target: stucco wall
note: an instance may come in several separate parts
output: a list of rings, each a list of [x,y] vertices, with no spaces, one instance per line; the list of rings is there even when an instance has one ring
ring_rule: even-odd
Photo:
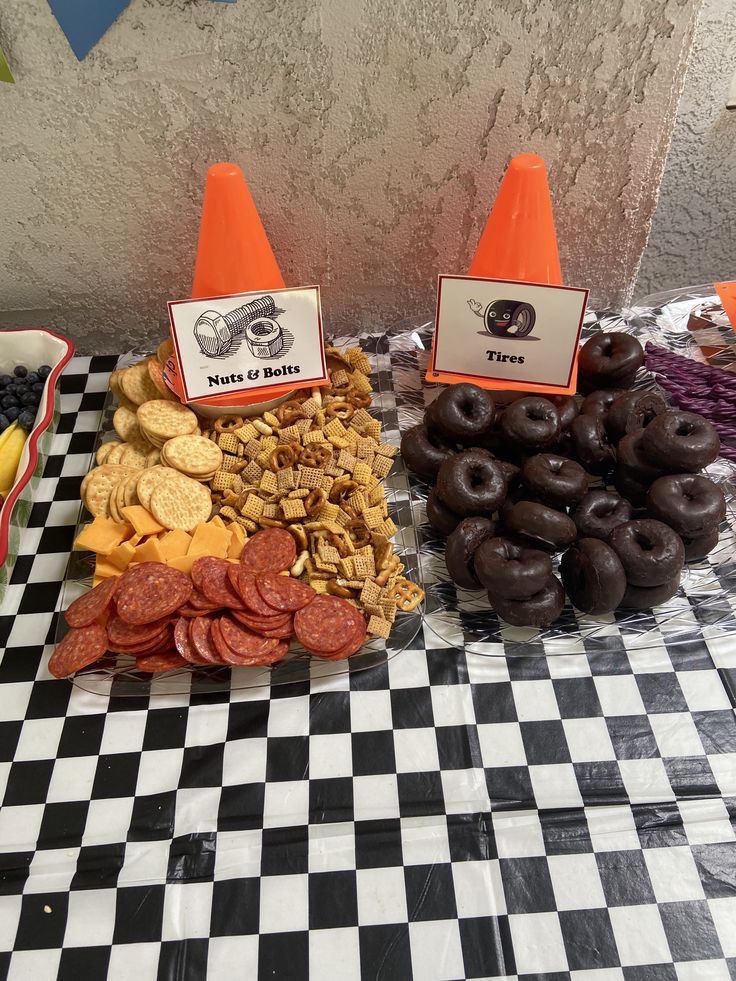
[[[736,112],[725,109],[731,79],[736,71],[736,3],[732,0],[706,0],[698,20],[695,37],[649,242],[643,258],[636,289],[638,296],[673,288],[736,278]]]
[[[548,160],[566,281],[591,287],[594,303],[616,303],[629,295],[646,239],[699,0],[240,0],[235,5],[198,0],[135,0],[84,62],[77,63],[44,0],[2,0],[0,36],[18,83],[0,89],[0,306],[3,324],[51,322],[73,334],[83,351],[117,351],[154,334],[166,318],[166,298],[188,296],[204,177],[209,163],[228,158],[244,168],[288,283],[322,283],[328,324],[335,328],[420,322],[432,316],[436,273],[465,271],[509,155],[526,149],[541,152]]]

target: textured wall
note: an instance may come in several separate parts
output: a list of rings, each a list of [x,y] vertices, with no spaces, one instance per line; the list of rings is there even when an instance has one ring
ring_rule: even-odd
[[[647,235],[699,0],[242,0],[234,5],[198,0],[135,0],[84,62],[77,63],[44,0],[2,0],[0,36],[18,82],[1,90],[0,301],[4,324],[52,322],[73,334],[83,350],[119,350],[152,334],[166,318],[165,299],[188,295],[204,176],[209,163],[227,158],[244,166],[288,283],[322,282],[328,323],[335,328],[420,322],[432,317],[436,273],[465,270],[509,155],[524,150],[539,151],[549,161],[566,281],[592,287],[594,302],[616,303],[629,294]]]
[[[695,38],[648,246],[644,254],[636,290],[638,296],[666,289],[736,278],[736,111],[726,110],[725,105],[731,79],[736,71],[736,3],[732,0],[706,0],[698,21]]]

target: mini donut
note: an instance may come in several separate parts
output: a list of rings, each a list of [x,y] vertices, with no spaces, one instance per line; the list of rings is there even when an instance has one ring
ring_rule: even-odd
[[[580,405],[574,396],[569,396],[555,395],[548,398],[556,408],[560,419],[561,428],[563,432],[567,430],[575,417],[579,414],[580,409]]]
[[[425,407],[423,419],[425,426],[431,438],[435,439],[438,443],[443,445],[448,443],[452,444],[454,442],[448,439],[441,434],[436,415],[437,405],[437,398]]]
[[[615,388],[629,388],[633,382],[637,371],[644,361],[644,353],[641,345],[636,338],[626,332],[600,332],[591,337],[580,349],[578,357],[578,388],[584,394],[588,394],[596,389]]]
[[[452,580],[459,586],[466,589],[475,590],[483,588],[474,569],[474,557],[480,545],[495,534],[496,526],[494,522],[484,517],[475,516],[464,519],[448,537],[445,552],[445,559],[448,572]]]
[[[577,529],[571,518],[565,514],[541,504],[525,501],[520,501],[504,511],[504,521],[509,529],[535,545],[546,550],[557,551],[568,547],[577,538]]]
[[[440,433],[447,439],[467,445],[472,444],[492,426],[495,415],[495,408],[493,400],[489,392],[470,383],[462,383],[446,386],[435,401],[432,418]]]
[[[503,537],[491,537],[485,539],[476,552],[474,557],[476,577],[488,591],[503,599],[527,599],[542,590],[552,574],[552,563],[549,555],[539,550],[525,547]]]
[[[609,410],[606,417],[606,428],[612,440],[617,441],[627,434],[647,427],[655,417],[667,412],[667,406],[661,396],[653,392],[627,392],[614,401]]]
[[[571,517],[575,523],[581,537],[606,540],[614,529],[619,525],[631,520],[632,514],[632,508],[630,503],[614,491],[595,488],[589,491],[572,512]]]
[[[450,447],[439,442],[435,436],[429,434],[424,424],[421,423],[406,431],[401,438],[400,450],[403,458],[409,470],[424,478],[433,478],[438,472],[442,463],[454,456],[455,451]]]
[[[678,592],[680,581],[680,573],[660,585],[652,587],[638,587],[631,584],[627,584],[626,590],[620,604],[621,608],[641,610],[650,609],[657,606],[673,597]]]
[[[651,464],[642,448],[643,428],[629,433],[619,440],[617,447],[617,460],[620,465],[626,468],[629,474],[643,484],[649,484],[663,474],[663,470]]]
[[[621,496],[627,499],[636,509],[645,506],[647,493],[649,489],[649,482],[641,480],[625,466],[621,464],[617,464],[614,473],[613,481],[615,488]]]
[[[513,445],[532,450],[540,450],[557,443],[561,433],[560,415],[552,402],[542,397],[531,396],[516,400],[506,408],[500,422],[500,428],[507,440]]]
[[[444,536],[450,535],[462,520],[460,516],[456,514],[441,501],[437,493],[436,488],[432,488],[427,498],[426,507],[427,520],[434,530]]]
[[[521,477],[525,485],[544,502],[553,506],[562,507],[578,503],[586,494],[588,487],[588,476],[580,464],[561,456],[548,453],[534,455],[525,463],[521,470]]]
[[[706,557],[716,546],[719,540],[719,530],[717,526],[712,529],[697,537],[682,537],[684,548],[686,562],[698,561]]]
[[[535,494],[527,487],[520,483],[509,491],[503,505],[501,511],[501,517],[503,518],[508,510],[521,501],[534,503],[546,506],[555,510],[567,513],[565,506],[557,504],[550,500],[547,500]]]
[[[492,592],[488,594],[490,604],[501,619],[514,626],[547,627],[558,619],[564,608],[565,602],[565,592],[559,580],[552,574],[543,588],[526,600],[517,600],[505,599]]]
[[[610,408],[614,401],[624,393],[624,389],[617,389],[599,389],[586,396],[582,404],[581,410],[581,414],[592,415],[605,419]]]
[[[576,457],[588,473],[596,475],[603,475],[610,472],[614,468],[616,457],[616,452],[607,435],[603,420],[599,417],[591,414],[580,414],[572,422],[570,430]]]
[[[520,467],[509,461],[500,459],[496,461],[504,474],[508,488],[515,486],[520,473]]]
[[[716,429],[703,417],[695,413],[678,411],[670,411],[656,417],[647,427],[642,440],[642,447],[653,464],[672,471],[675,467],[678,472],[696,472],[714,462],[718,456],[720,448],[720,440]]]
[[[463,517],[478,515],[491,515],[502,503],[506,494],[506,479],[500,466],[487,451],[480,449],[469,449],[460,452],[444,462],[439,470],[437,478],[437,489],[439,497],[446,506]]]
[[[633,586],[652,587],[658,586],[680,574],[684,563],[684,547],[680,538],[670,527],[659,521],[652,519],[637,519],[615,527],[609,538],[609,543],[621,562],[628,582]]]
[[[560,573],[563,585],[573,605],[582,612],[598,615],[611,612],[617,608],[624,595],[627,583],[623,566],[614,549],[604,542],[596,538],[582,538],[563,554],[560,564]]]
[[[669,526],[680,535],[692,538],[701,536],[717,527],[726,515],[725,498],[720,487],[706,476],[693,474],[676,474],[659,477],[650,487],[647,497],[647,505],[651,515]]]

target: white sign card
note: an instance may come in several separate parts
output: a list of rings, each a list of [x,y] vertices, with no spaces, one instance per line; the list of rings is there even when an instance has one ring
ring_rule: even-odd
[[[328,380],[324,350],[319,287],[298,288],[251,292],[208,298],[168,302],[172,338],[177,354],[186,401],[195,402],[221,395],[239,396],[286,384],[298,387],[320,385]]]
[[[458,381],[462,378],[443,379],[442,375],[462,376],[469,381],[489,381],[517,386],[538,385],[564,393],[574,382],[573,372],[588,294],[586,289],[461,276],[441,275],[439,279],[436,324],[432,357],[427,375],[428,380]]]

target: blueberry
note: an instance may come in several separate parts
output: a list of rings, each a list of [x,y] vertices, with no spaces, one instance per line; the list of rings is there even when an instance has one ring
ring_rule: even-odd
[[[9,395],[15,395],[17,392],[17,385],[14,383],[6,386],[4,390],[4,394]]]
[[[30,385],[37,383],[40,379],[38,372],[30,372],[26,377],[26,383]]]
[[[19,365],[15,367],[14,372],[15,376],[19,378],[25,378],[28,373],[28,369],[23,365]]]
[[[21,410],[19,407],[11,407],[4,410],[4,415],[12,422],[16,420],[19,417]]]
[[[38,394],[33,392],[25,392],[21,397],[21,403],[25,406],[38,406],[40,398]]]
[[[45,388],[45,382],[39,381],[32,386],[32,391],[40,395],[42,394]]]
[[[7,429],[11,422],[11,421],[6,414],[0,414],[0,432],[4,432]]]
[[[52,369],[49,365],[44,364],[37,369],[37,372],[40,378],[45,379],[50,374]]]
[[[0,389],[4,389],[6,386],[10,385],[13,381],[13,377],[7,374],[2,374],[4,375],[0,375]]]
[[[20,413],[18,418],[18,422],[21,427],[27,431],[29,431],[33,428],[35,421],[35,413],[27,409]]]
[[[4,395],[0,400],[0,408],[5,409],[7,408],[19,406],[20,404],[19,400],[13,395]]]

